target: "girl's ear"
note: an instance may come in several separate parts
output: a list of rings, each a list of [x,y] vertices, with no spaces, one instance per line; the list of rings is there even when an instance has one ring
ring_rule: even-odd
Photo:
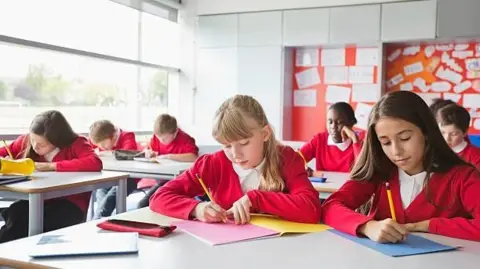
[[[262,128],[262,137],[264,142],[267,142],[270,138],[272,134],[272,131],[270,125],[267,125]]]

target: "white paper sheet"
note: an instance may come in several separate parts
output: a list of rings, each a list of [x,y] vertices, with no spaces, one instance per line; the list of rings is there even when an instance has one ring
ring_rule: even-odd
[[[454,88],[454,92],[457,93],[461,93],[472,87],[472,82],[467,80],[468,81],[461,82],[463,83],[457,84]]]
[[[355,111],[355,116],[357,120],[357,122],[356,126],[361,129],[366,130],[367,130],[368,126],[368,118],[373,107],[374,106],[362,103],[358,103],[356,106]]]
[[[480,108],[480,94],[463,94],[463,106],[467,108]]]
[[[480,119],[475,119],[473,122],[473,128],[477,130],[480,130]]]
[[[477,58],[473,59],[469,59],[465,60],[465,62],[467,70],[472,71],[480,71],[480,58]]]
[[[322,49],[321,52],[321,65],[324,66],[343,66],[346,64],[345,61],[345,49]]]
[[[455,60],[451,58],[449,54],[447,52],[443,52],[441,58],[441,62],[446,64],[448,67],[457,72],[463,72],[463,68],[458,64],[457,64]]]
[[[418,77],[418,79],[417,77],[413,83],[413,85],[423,92],[427,92],[428,91],[430,87],[428,85],[427,87],[426,81],[422,78]]]
[[[347,84],[348,82],[348,67],[344,66],[330,66],[324,68],[324,80],[325,84]]]
[[[422,62],[417,62],[412,64],[404,66],[404,72],[406,76],[408,76],[419,73],[424,71],[424,68]]]
[[[441,98],[441,94],[439,93],[417,93],[425,102],[429,107],[432,103],[434,99]]]
[[[317,103],[317,91],[314,89],[305,89],[303,90],[294,90],[294,107],[316,107]]]
[[[470,79],[475,79],[480,78],[480,71],[467,71],[467,78]]]
[[[391,53],[387,58],[389,62],[393,62],[395,60],[401,55],[402,51],[401,49],[397,49]]]
[[[476,46],[476,55],[474,56],[479,57],[480,57],[480,44],[479,42]]]
[[[454,49],[456,50],[454,51],[462,51],[468,49],[469,45],[470,44],[457,44]]]
[[[455,84],[460,84],[463,78],[462,75],[459,74],[449,69],[444,69],[443,67],[439,67],[437,70],[436,75],[438,78],[449,81]]]
[[[298,86],[301,89],[307,88],[315,85],[321,83],[320,78],[318,71],[316,67],[314,67],[305,70],[301,72],[295,74]]]
[[[377,102],[380,98],[381,92],[378,84],[356,84],[352,85],[352,101],[355,102]]]
[[[475,91],[480,92],[480,80],[476,80],[472,82],[472,87]]]
[[[413,89],[413,84],[409,82],[405,83],[404,83],[400,85],[400,90],[403,91],[412,91]]]
[[[443,99],[448,100],[450,100],[454,102],[458,102],[460,100],[461,96],[460,94],[450,93],[443,93]]]
[[[453,51],[451,56],[459,59],[466,59],[466,58],[474,56],[474,52],[471,50],[467,50],[465,51]]]
[[[351,66],[348,71],[349,73],[348,75],[350,84],[363,83],[373,83],[374,81],[374,67],[372,66]]]
[[[327,86],[326,94],[325,99],[326,102],[332,104],[338,102],[349,102],[350,100],[350,96],[351,90],[349,87],[333,86],[329,85],[331,86]]]
[[[430,58],[432,56],[436,49],[435,50],[435,46],[431,45],[429,47],[428,45],[425,49],[425,54],[427,58]]]
[[[449,51],[454,49],[454,45],[452,44],[448,44],[444,45],[436,45],[436,50],[443,51]]]
[[[410,47],[406,47],[403,52],[403,55],[409,56],[416,55],[419,51],[420,53],[420,46],[408,46]]]
[[[305,67],[312,66],[318,66],[319,62],[319,49],[307,48],[300,48],[296,49],[296,66],[301,66]]]
[[[355,64],[358,66],[378,66],[379,62],[378,61],[378,55],[379,51],[378,48],[357,48],[356,53],[356,60]]]
[[[389,87],[390,88],[395,86],[402,82],[404,79],[403,75],[400,73],[394,76],[388,81],[387,82],[387,87]]]
[[[443,81],[436,81],[438,82],[433,82],[430,87],[433,92],[448,92],[452,87],[452,86],[449,82]]]

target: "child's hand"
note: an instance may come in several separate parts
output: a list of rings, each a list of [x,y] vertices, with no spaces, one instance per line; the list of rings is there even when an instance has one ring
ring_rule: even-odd
[[[395,243],[406,240],[408,232],[404,225],[399,224],[391,219],[387,219],[380,221],[376,221],[372,220],[361,226],[360,225],[359,232],[368,237],[372,240],[381,243]]]
[[[55,171],[56,169],[56,165],[55,163],[39,162],[35,162],[35,169],[38,171]]]
[[[423,221],[415,223],[411,223],[405,224],[405,228],[410,232],[428,232],[430,220],[426,220],[424,221]]]
[[[249,222],[250,220],[250,207],[252,206],[250,201],[247,195],[244,195],[244,196],[235,202],[231,208],[227,211],[227,215],[233,215],[236,224],[245,224]]]
[[[145,154],[145,158],[154,158],[158,155],[157,154],[156,152],[149,149],[146,149],[144,150]]]
[[[352,140],[353,143],[357,143],[358,141],[358,137],[356,133],[350,128],[346,126],[344,126],[341,131],[342,141],[346,141],[348,139]]]
[[[192,217],[193,217],[203,222],[212,223],[222,222],[227,219],[226,218],[226,211],[218,205],[211,202],[203,202],[198,204],[195,208],[192,213]]]
[[[324,173],[321,171],[313,171],[312,176],[313,177],[321,178],[324,177]]]

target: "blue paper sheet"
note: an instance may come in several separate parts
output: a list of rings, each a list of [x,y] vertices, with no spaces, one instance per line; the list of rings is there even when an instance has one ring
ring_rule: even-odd
[[[409,234],[407,238],[407,241],[399,243],[393,244],[384,244],[378,243],[367,238],[362,238],[343,233],[337,230],[329,230],[329,231],[355,242],[377,251],[389,256],[396,257],[415,255],[431,253],[436,252],[447,251],[456,249],[456,247],[446,246],[417,235]]]

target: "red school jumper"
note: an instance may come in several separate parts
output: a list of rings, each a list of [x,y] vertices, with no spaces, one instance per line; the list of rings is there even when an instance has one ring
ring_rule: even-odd
[[[232,162],[228,159],[222,150],[215,153],[203,155],[195,162],[194,166],[176,178],[157,190],[150,200],[150,207],[153,211],[173,217],[184,219],[189,219],[191,213],[199,202],[192,197],[205,194],[196,176],[197,174],[202,178],[205,184],[211,191],[212,196],[216,203],[226,210],[231,208],[233,203],[245,195],[242,190],[239,178],[233,168]],[[263,212],[275,215],[287,220],[308,223],[317,223],[321,216],[321,206],[317,191],[313,187],[308,178],[301,158],[292,148],[284,146],[278,146],[281,156],[282,177],[285,182],[285,190],[281,192],[254,190],[246,192],[252,204],[251,212]]]
[[[464,160],[472,164],[479,169],[480,169],[480,148],[477,147],[469,143],[468,143],[466,147],[460,152],[457,154]]]
[[[430,199],[434,204],[430,203],[425,189],[418,195],[406,209],[403,208],[400,190],[398,171],[395,171],[389,181],[391,188],[397,222],[401,224],[420,222],[426,220],[430,220],[429,233],[471,240],[480,241],[480,172],[471,166],[457,166],[444,173],[433,173],[428,185]],[[383,220],[391,217],[385,184],[380,184],[350,180],[328,198],[323,205],[323,221],[334,228],[352,235],[357,235],[358,228],[370,220]],[[369,200],[373,193],[375,195],[370,214],[366,216],[353,211]]]
[[[102,170],[102,162],[98,156],[95,153],[92,147],[86,138],[82,136],[78,136],[78,138],[68,147],[60,149],[53,159],[52,162],[56,163],[56,172],[94,172]],[[22,157],[29,142],[29,138],[28,135],[22,135],[15,140],[9,147],[13,156],[17,159]],[[76,204],[82,211],[87,212],[90,199],[91,192],[82,193],[64,197],[64,198]],[[0,150],[0,156],[8,156],[7,150],[3,146]],[[33,160],[36,162],[47,162],[43,156],[41,156]]]
[[[328,132],[323,132],[316,135],[300,149],[305,158],[307,163],[314,158],[316,159],[316,166],[315,170],[320,171],[349,172],[354,164],[356,156],[360,153],[363,142],[364,132],[357,134],[359,140],[357,143],[353,143],[344,151],[340,150],[336,145],[328,145]]]

